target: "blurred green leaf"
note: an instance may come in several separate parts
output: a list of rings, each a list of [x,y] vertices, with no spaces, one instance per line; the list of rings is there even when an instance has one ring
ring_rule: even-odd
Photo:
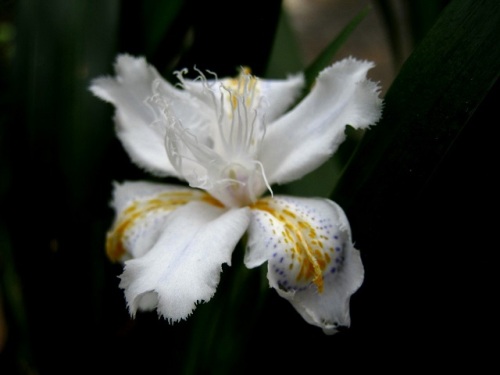
[[[144,47],[147,55],[152,55],[157,49],[163,37],[167,34],[168,30],[176,20],[181,8],[185,1],[181,0],[158,1],[156,0],[148,0],[142,2],[144,13],[144,19],[141,23],[146,27]]]
[[[290,22],[289,15],[282,9],[280,16],[274,41],[266,72],[265,77],[271,79],[285,79],[289,74],[296,73],[303,70],[303,65],[293,28]]]
[[[500,32],[500,3],[489,1],[455,0],[445,10],[434,26],[403,66],[386,96],[382,121],[366,133],[356,154],[332,195],[341,205],[349,210],[357,227],[373,231],[405,206],[404,202],[412,201],[422,190],[482,100],[497,80],[500,67],[500,50],[497,45]]]
[[[191,11],[194,5],[192,0],[170,0],[166,1],[148,0],[139,2],[132,0],[121,0],[119,10],[119,23],[118,52],[141,56],[145,56],[149,62],[165,75],[171,71],[184,51],[188,46],[188,37],[195,21],[195,17]]]
[[[427,31],[431,28],[443,9],[449,2],[449,0],[440,0],[424,1],[404,0],[397,2],[389,0],[372,0],[379,14],[386,31],[386,35],[392,51],[394,67],[398,70],[407,55],[407,48],[412,49],[423,38]]]
[[[175,68],[190,68],[194,66],[202,70],[207,69],[214,71],[220,77],[236,75],[240,66],[248,66],[255,75],[261,77],[265,74],[269,60],[281,11],[281,0],[263,0],[253,1],[251,5],[243,2],[227,1],[229,0],[210,2],[197,0],[192,2],[188,1],[188,18],[192,24],[192,43],[189,49],[184,52]]]
[[[494,117],[498,100],[498,75],[500,68],[500,50],[497,45],[500,32],[500,2],[485,0],[455,0],[446,7],[437,21],[404,64],[386,95],[382,120],[372,129],[367,131],[354,156],[331,197],[343,207],[348,217],[356,246],[360,250],[365,270],[365,282],[351,301],[353,320],[364,333],[361,340],[369,351],[377,346],[381,329],[387,342],[399,343],[391,348],[391,358],[397,356],[402,363],[419,363],[421,356],[410,354],[413,343],[425,343],[425,367],[432,363],[463,368],[466,364],[478,372],[490,366],[485,359],[494,357],[485,338],[493,322],[486,319],[494,300],[496,280],[491,243],[495,242],[496,224],[486,215],[499,188],[492,188],[496,172],[494,124],[482,116]],[[413,346],[418,353],[421,345]],[[457,353],[462,359],[456,363]]]
[[[410,28],[410,35],[414,45],[418,44],[424,37],[427,32],[433,25],[439,16],[444,7],[450,3],[450,0],[415,1],[413,0],[404,0],[404,3]]]
[[[20,373],[24,371],[28,373],[33,370],[33,361],[30,342],[29,327],[26,316],[25,305],[21,282],[14,264],[11,243],[8,233],[4,230],[4,223],[0,220],[0,355],[11,352],[15,358],[10,358],[8,363],[5,366],[10,366]],[[0,370],[4,367],[0,359]]]
[[[11,161],[12,183],[7,194],[5,211],[12,247],[12,257],[7,264],[18,272],[26,309],[25,313],[36,370],[42,373],[57,373],[57,369],[78,357],[78,350],[71,344],[76,331],[67,327],[76,327],[84,333],[80,338],[82,342],[88,340],[103,319],[104,304],[103,285],[105,276],[104,267],[102,219],[107,207],[108,194],[103,187],[112,185],[103,172],[108,158],[104,157],[113,135],[113,127],[103,127],[100,119],[109,121],[110,111],[95,100],[88,90],[90,79],[107,71],[116,52],[118,1],[80,0],[71,1],[59,0],[35,1],[16,2],[15,25],[15,51],[9,83],[12,105],[9,109],[6,130],[10,141],[7,145]],[[27,213],[35,219],[26,224],[26,215],[20,213]],[[96,233],[99,237],[99,247],[94,246]]]

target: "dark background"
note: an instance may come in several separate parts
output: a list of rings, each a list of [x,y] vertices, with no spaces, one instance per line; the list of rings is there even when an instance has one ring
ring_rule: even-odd
[[[401,74],[388,96],[383,119],[362,145],[332,196],[346,211],[367,272],[364,284],[351,300],[352,327],[333,336],[325,336],[320,330],[305,323],[287,302],[262,286],[262,270],[241,270],[241,248],[235,252],[232,268],[225,268],[215,298],[197,309],[187,321],[171,326],[152,313],[139,314],[135,320],[129,318],[118,282],[121,266],[107,261],[103,247],[105,234],[114,216],[108,205],[112,180],[152,179],[133,165],[113,134],[112,108],[91,96],[87,89],[90,79],[110,72],[117,52],[145,55],[167,78],[173,69],[191,65],[216,71],[220,76],[233,75],[239,65],[250,65],[254,74],[264,77],[269,68],[282,7],[281,1],[230,2],[178,1],[157,2],[109,1],[28,1],[0,1],[1,25],[11,25],[16,35],[2,40],[0,113],[1,295],[2,312],[0,374],[159,373],[236,373],[291,372],[302,366],[309,373],[367,370],[388,371],[471,369],[477,373],[488,366],[496,351],[488,340],[494,339],[492,321],[497,269],[494,260],[497,198],[495,130],[498,92],[497,71],[488,84],[478,85],[488,77],[477,75],[474,64],[449,79],[449,92],[436,84],[436,88],[447,94],[434,99],[431,85],[440,79],[429,74],[428,102],[424,96],[414,95],[410,104],[396,101],[404,96],[405,79],[413,75],[416,83],[405,86],[419,94],[420,71],[436,71],[422,58]],[[398,22],[410,22],[411,52],[441,33],[427,34],[449,2],[418,2],[404,2],[410,18],[398,21],[389,1],[372,2],[372,13],[384,21],[392,49],[396,76],[405,58],[398,43]],[[470,17],[479,23],[475,6],[489,7],[490,24],[498,20],[498,7],[487,1],[477,2],[459,1],[475,10]],[[477,31],[466,43],[481,46],[492,37]],[[428,122],[421,118],[426,109],[416,104],[428,103]],[[439,40],[436,51],[446,50],[447,40]],[[236,275],[244,275],[244,283],[234,283]],[[445,112],[455,104],[464,111]],[[428,59],[438,67],[448,62]],[[304,184],[329,183],[305,179]],[[478,94],[469,99],[466,92],[475,90]]]

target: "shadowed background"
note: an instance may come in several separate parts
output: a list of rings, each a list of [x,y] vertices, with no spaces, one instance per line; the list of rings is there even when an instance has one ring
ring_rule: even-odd
[[[481,368],[494,353],[482,341],[491,334],[489,320],[495,275],[490,258],[495,224],[482,213],[494,211],[495,157],[490,117],[497,102],[498,51],[492,35],[499,35],[499,8],[494,1],[254,1],[251,5],[234,2],[175,1],[61,0],[0,1],[0,205],[0,374],[157,373],[250,373],[268,371],[291,372],[302,362],[311,371],[401,370],[411,368]],[[306,179],[281,188],[284,193],[330,196],[345,208],[367,271],[365,283],[351,300],[352,328],[329,337],[307,323],[263,281],[263,270],[246,271],[241,265],[241,248],[235,251],[232,268],[225,267],[215,298],[200,306],[188,320],[172,326],[149,312],[130,319],[117,278],[122,268],[105,258],[104,238],[114,216],[109,206],[112,181],[152,179],[132,164],[113,133],[112,108],[91,95],[87,88],[92,78],[110,73],[117,52],[143,55],[169,79],[173,69],[195,66],[216,71],[219,76],[233,75],[240,65],[249,65],[256,76],[279,77],[306,68],[338,33],[369,4],[372,9],[335,55],[335,60],[350,55],[377,63],[369,76],[380,83],[387,98],[384,119],[360,142],[360,134],[353,132],[338,155]],[[455,7],[442,18],[448,2]]]

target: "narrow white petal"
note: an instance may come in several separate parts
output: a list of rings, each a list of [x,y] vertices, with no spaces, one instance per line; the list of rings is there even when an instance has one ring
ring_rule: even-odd
[[[256,267],[268,261],[268,278],[271,286],[277,290],[278,294],[288,300],[308,323],[321,327],[328,334],[335,333],[337,326],[350,326],[349,305],[350,296],[361,286],[364,276],[364,272],[359,253],[353,246],[349,224],[343,211],[338,205],[328,199],[302,198],[295,198],[284,196],[260,199],[252,207],[252,219],[249,229],[248,245],[245,257],[245,265],[250,268]]]
[[[184,123],[186,127],[196,132],[200,140],[206,141],[206,129],[210,116],[206,114],[211,112],[203,104],[195,100],[187,93],[174,87],[162,78],[154,67],[148,64],[144,58],[137,58],[127,55],[118,55],[115,66],[116,77],[101,77],[93,80],[90,89],[95,95],[115,106],[115,118],[117,135],[133,161],[138,165],[155,174],[162,176],[169,175],[183,178],[171,164],[167,156],[164,142],[167,124],[162,113],[163,108],[154,102],[160,97],[168,103],[176,117]]]
[[[197,190],[174,185],[170,185],[146,182],[126,182],[121,184],[115,184],[111,205],[116,213],[115,221],[107,236],[106,248],[109,259],[116,261],[143,256],[152,248],[164,230],[167,218],[172,211],[192,201],[201,201],[221,208],[223,206],[203,191]]]
[[[115,64],[116,77],[103,77],[93,80],[90,89],[95,95],[115,106],[115,118],[117,135],[133,161],[138,165],[157,175],[177,175],[175,170],[170,164],[166,155],[163,139],[164,130],[155,125],[156,116],[145,101],[153,95],[153,82],[161,78],[155,68],[148,65],[143,58],[135,58],[128,55],[119,55]]]
[[[223,263],[230,264],[232,251],[248,226],[250,217],[248,208],[227,210],[202,202],[192,202],[175,210],[167,217],[162,234],[150,251],[141,257],[127,261],[121,279],[120,287],[124,289],[130,312],[134,315],[138,309],[157,309],[158,314],[172,322],[187,318],[199,303],[209,301],[214,294],[219,281]]]
[[[299,105],[275,122],[269,125],[262,149],[261,160],[264,166],[269,183],[285,183],[299,178],[317,168],[333,154],[345,138],[345,126],[349,124],[355,128],[365,128],[377,122],[381,115],[382,100],[378,97],[379,91],[378,86],[366,78],[367,71],[373,67],[372,63],[348,58],[337,63],[321,72],[311,92]]]

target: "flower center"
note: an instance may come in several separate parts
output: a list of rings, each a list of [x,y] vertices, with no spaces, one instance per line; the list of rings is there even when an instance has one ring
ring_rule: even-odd
[[[213,189],[209,191],[214,197],[231,207],[237,207],[249,205],[256,201],[268,185],[263,172],[262,165],[257,161],[253,161],[252,165],[244,165],[236,163],[231,164],[222,169],[217,188]]]
[[[178,77],[185,92],[192,94],[181,98],[192,103],[200,110],[198,127],[182,123],[176,112],[176,108],[166,96],[160,94],[157,88],[150,103],[158,109],[166,126],[165,143],[166,151],[170,161],[179,173],[192,187],[204,189],[228,207],[240,207],[253,203],[267,190],[272,191],[266,179],[264,168],[258,159],[262,142],[265,135],[265,110],[257,78],[250,75],[248,69],[242,69],[238,78],[219,81],[217,79],[208,81],[201,71],[198,80],[190,81],[185,80],[180,72]]]

